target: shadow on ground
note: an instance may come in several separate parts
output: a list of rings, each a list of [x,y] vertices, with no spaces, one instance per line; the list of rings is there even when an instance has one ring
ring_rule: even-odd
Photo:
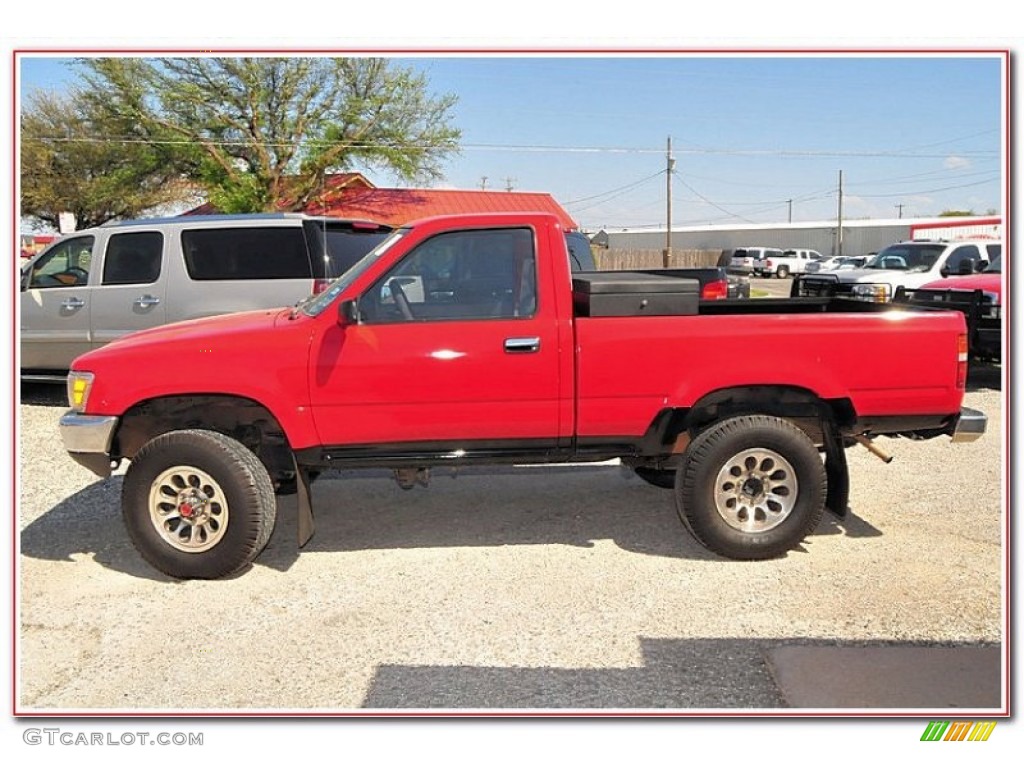
[[[997,645],[936,646],[880,643],[849,645],[789,638],[736,640],[725,638],[671,639],[641,638],[642,667],[588,669],[381,665],[377,670],[362,706],[372,709],[618,709],[708,710],[798,708],[880,710],[913,708],[929,710],[998,708],[1001,704],[1001,648]]]
[[[690,536],[679,521],[671,491],[651,487],[619,466],[549,466],[465,471],[458,479],[442,475],[434,479],[429,489],[400,490],[387,473],[367,471],[330,473],[313,485],[314,506],[317,511],[317,532],[305,549],[316,552],[339,552],[392,549],[560,544],[590,549],[598,540],[611,540],[622,549],[644,555],[695,560],[717,559]],[[163,580],[163,576],[145,564],[130,543],[120,518],[120,475],[90,485],[42,514],[21,532],[21,552],[31,558],[69,561],[84,553],[108,568],[137,576]],[[295,497],[279,497],[277,522],[273,536],[257,563],[285,572],[298,558]],[[842,520],[826,514],[814,535],[877,536],[882,533],[850,512]],[[800,556],[804,548],[786,556]]]

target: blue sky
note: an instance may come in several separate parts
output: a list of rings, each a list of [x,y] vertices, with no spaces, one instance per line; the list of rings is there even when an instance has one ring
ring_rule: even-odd
[[[440,187],[471,188],[505,189],[551,192],[585,228],[663,226],[666,218],[665,149],[671,135],[676,163],[672,186],[674,226],[787,221],[791,205],[794,222],[835,218],[839,170],[844,173],[844,217],[883,218],[908,217],[934,215],[951,208],[1001,212],[1005,159],[1001,152],[1003,130],[1001,57],[980,54],[780,55],[625,54],[443,57],[435,54],[401,58],[395,63],[425,71],[433,91],[458,95],[453,122],[463,131],[462,152],[447,163]],[[76,79],[65,58],[26,56],[20,57],[22,96],[38,88],[62,90]],[[380,186],[397,183],[386,173],[372,168],[367,175]]]

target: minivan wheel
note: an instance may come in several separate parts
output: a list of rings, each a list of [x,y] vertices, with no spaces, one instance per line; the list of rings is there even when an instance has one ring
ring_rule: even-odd
[[[750,415],[726,419],[705,430],[691,444],[676,489],[677,510],[690,531],[708,549],[732,559],[757,560],[777,557],[799,545],[817,526],[822,516],[826,495],[826,473],[817,447],[803,431],[790,422],[774,416]]]
[[[246,567],[265,548],[274,527],[276,508],[273,486],[265,467],[249,449],[228,436],[204,430],[181,430],[160,435],[144,445],[129,465],[122,489],[122,515],[130,538],[144,559],[163,573],[180,579],[213,579],[230,575]]]

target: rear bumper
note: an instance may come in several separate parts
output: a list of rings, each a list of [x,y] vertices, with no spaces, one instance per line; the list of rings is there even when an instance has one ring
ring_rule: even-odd
[[[958,443],[975,441],[985,433],[987,425],[987,416],[979,411],[964,407],[961,411],[952,432],[952,442]]]
[[[110,416],[92,416],[70,411],[62,416],[59,423],[59,429],[65,449],[75,461],[101,477],[108,477],[111,472],[111,461],[109,456],[114,432],[118,423],[118,417]]]

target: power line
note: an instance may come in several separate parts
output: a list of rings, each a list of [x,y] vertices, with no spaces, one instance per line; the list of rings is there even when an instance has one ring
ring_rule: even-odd
[[[664,171],[659,171],[653,174],[626,185],[593,195],[564,202],[563,205],[572,205],[621,192],[630,190],[662,175]]]
[[[973,187],[991,183],[1000,179],[998,175],[984,180],[967,184],[924,190],[883,194],[858,194],[857,197],[864,198],[877,198],[900,197],[927,194],[965,188]]]
[[[696,148],[676,150],[679,154],[698,155],[718,155],[740,157],[898,158],[909,159],[946,159],[950,153],[922,153],[888,150],[807,150],[773,149]],[[604,146],[465,144],[456,149],[463,151],[490,151],[536,153],[641,154],[664,154],[664,149]],[[124,137],[54,137],[22,137],[22,141],[36,141],[60,143],[107,143],[169,145],[189,145],[199,143],[216,146],[249,146],[256,142],[244,140],[209,139],[204,137],[184,139],[144,139]],[[396,145],[367,142],[330,141],[311,139],[298,142],[299,146],[327,147],[348,144],[354,149],[394,149]],[[971,158],[1000,157],[1000,151],[975,150],[957,153],[960,157]],[[402,145],[412,149],[433,149],[450,151],[456,148],[444,145]],[[288,148],[296,146],[296,142],[257,142],[262,146],[274,148]]]
[[[726,209],[720,205],[710,200],[704,196],[687,183],[678,173],[673,172],[680,184],[689,190],[707,204],[728,215],[754,225],[756,222]]]

